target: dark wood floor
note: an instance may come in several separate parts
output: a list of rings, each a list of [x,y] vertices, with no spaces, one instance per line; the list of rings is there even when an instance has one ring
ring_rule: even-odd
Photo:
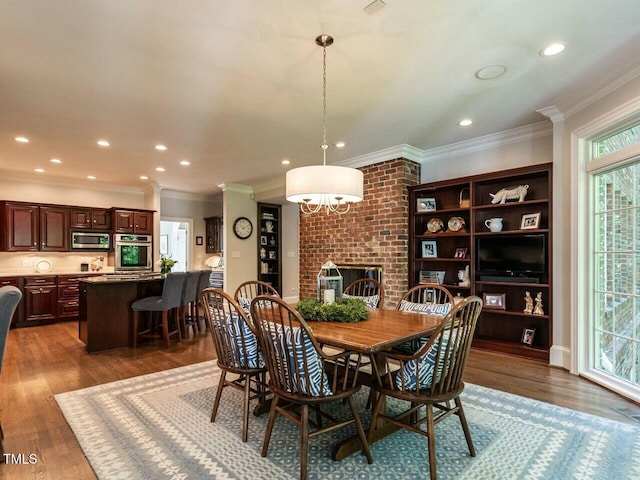
[[[137,349],[122,349],[102,354],[87,354],[82,343],[77,338],[77,323],[69,322],[55,325],[18,329],[10,332],[0,380],[0,402],[5,451],[14,455],[23,454],[28,463],[30,454],[37,455],[37,464],[12,464],[0,466],[0,479],[74,479],[87,480],[95,477],[54,399],[54,394],[213,359],[215,355],[210,337],[204,333],[166,348],[159,344],[143,346]],[[552,368],[536,362],[480,351],[473,351],[467,369],[466,381],[630,423],[631,419],[616,412],[613,408],[627,408],[635,414],[640,414],[640,406],[626,400],[581,378],[571,375],[562,369]]]

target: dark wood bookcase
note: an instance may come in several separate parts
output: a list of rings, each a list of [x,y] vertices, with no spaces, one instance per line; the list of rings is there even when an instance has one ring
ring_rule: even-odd
[[[537,165],[418,185],[410,188],[409,243],[409,286],[417,285],[421,278],[432,279],[442,277],[442,284],[456,296],[476,295],[483,299],[486,295],[503,299],[496,308],[484,307],[474,337],[474,347],[493,350],[548,362],[552,338],[552,163]],[[521,242],[533,237],[542,246],[539,253],[543,271],[528,274],[509,272],[501,274],[483,272],[478,269],[478,244],[500,251],[500,245]],[[493,204],[491,195],[504,188],[515,187],[528,184],[527,197],[521,202],[514,200]],[[542,316],[524,313],[526,291],[535,300],[537,294],[542,293]],[[537,213],[541,215],[537,228],[521,229],[523,216]],[[492,233],[485,224],[486,219],[502,217],[503,229]],[[458,272],[469,266],[469,286],[461,286]],[[533,341],[530,345],[522,342],[525,329],[534,330]],[[455,231],[460,218],[464,223],[464,227]]]
[[[282,263],[281,258],[282,254],[281,241],[281,205],[264,203],[258,203],[257,207],[259,230],[257,250],[258,252],[258,279],[271,284],[282,296]]]

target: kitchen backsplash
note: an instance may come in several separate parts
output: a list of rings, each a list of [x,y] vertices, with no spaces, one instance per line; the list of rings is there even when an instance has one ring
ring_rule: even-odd
[[[18,275],[35,274],[40,273],[36,267],[37,264],[41,270],[47,270],[50,261],[51,267],[49,271],[44,273],[70,273],[81,272],[81,263],[87,263],[91,273],[91,263],[96,257],[100,256],[104,257],[104,266],[100,273],[104,273],[113,272],[113,268],[114,262],[113,255],[106,255],[100,252],[71,253],[40,252],[26,253],[0,252],[0,275],[5,274]]]

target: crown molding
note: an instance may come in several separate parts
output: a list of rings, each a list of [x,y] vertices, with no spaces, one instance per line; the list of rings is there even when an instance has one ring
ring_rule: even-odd
[[[285,176],[281,176],[261,183],[253,186],[253,192],[257,194],[268,192],[281,189],[284,191],[285,187],[286,187]]]
[[[253,187],[248,185],[232,183],[222,183],[217,186],[224,192],[228,192],[227,191],[240,193],[251,194],[254,192]]]
[[[472,153],[511,144],[535,139],[540,137],[551,136],[553,132],[552,124],[547,120],[532,124],[463,141],[431,149],[425,150],[421,163],[431,162],[448,158]]]
[[[407,144],[403,144],[397,146],[391,147],[381,150],[334,163],[334,165],[337,165],[356,168],[375,164],[399,158],[403,158],[420,163],[424,155],[424,151],[420,149]]]
[[[579,112],[631,81],[640,76],[640,62],[628,69],[624,72],[605,83],[593,93],[582,100],[570,96],[564,101],[556,102],[567,106],[562,108],[566,119]]]
[[[50,186],[58,188],[80,188],[84,189],[106,191],[112,193],[137,194],[144,195],[146,187],[139,187],[127,186],[102,182],[95,180],[89,183],[85,180],[77,180],[61,177],[42,177],[31,174],[4,170],[0,170],[3,180]]]
[[[559,122],[563,122],[565,118],[563,113],[554,105],[547,107],[537,110],[537,112],[545,116],[551,120],[555,124]]]
[[[161,198],[163,198],[190,201],[196,201],[212,203],[221,203],[222,199],[210,194],[205,194],[173,190],[161,189]]]

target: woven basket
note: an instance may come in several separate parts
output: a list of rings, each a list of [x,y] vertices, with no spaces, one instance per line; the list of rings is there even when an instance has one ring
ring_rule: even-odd
[[[466,187],[460,191],[459,198],[459,207],[462,208],[469,208],[470,206],[469,189],[470,188]],[[466,191],[466,196],[465,194]]]

